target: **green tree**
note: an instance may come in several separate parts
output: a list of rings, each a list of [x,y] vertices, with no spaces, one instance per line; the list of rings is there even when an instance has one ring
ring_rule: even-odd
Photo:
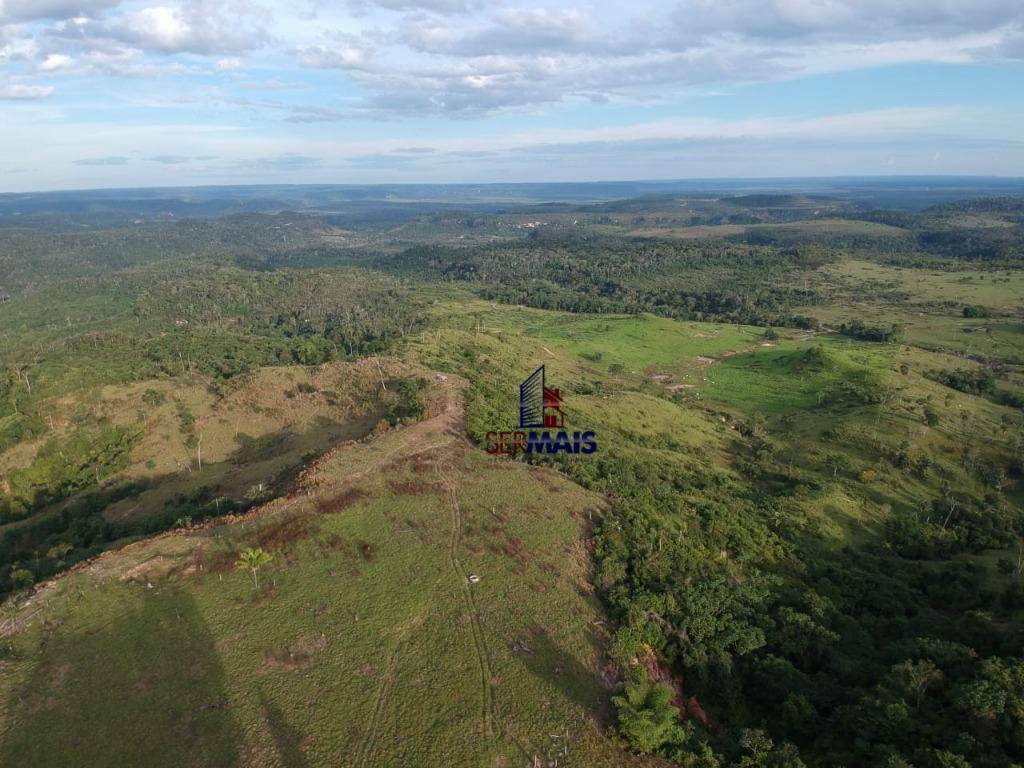
[[[34,574],[29,570],[22,567],[14,567],[11,571],[9,576],[12,586],[15,590],[22,589],[26,589],[34,583]]]
[[[649,754],[670,743],[685,739],[685,732],[679,721],[679,712],[671,702],[675,692],[668,685],[653,682],[648,679],[626,682],[624,695],[612,697],[617,710],[620,732],[638,752]]]
[[[54,560],[62,562],[73,549],[73,545],[67,542],[61,542],[54,545],[47,550],[46,556]]]
[[[931,660],[923,659],[915,662],[908,660],[894,666],[889,677],[895,687],[908,698],[912,698],[916,707],[920,708],[924,695],[929,688],[941,685],[944,679],[943,673]]]
[[[786,743],[776,746],[771,738],[763,731],[759,729],[745,729],[742,734],[740,741],[742,747],[747,752],[735,765],[739,768],[804,768],[805,765],[799,756],[796,748],[791,744]]]
[[[825,463],[828,468],[832,470],[833,474],[833,479],[837,477],[840,471],[846,471],[851,468],[851,464],[848,458],[845,454],[837,453],[830,453],[825,458]]]
[[[254,588],[258,589],[258,571],[272,561],[272,555],[261,548],[248,548],[240,553],[238,560],[236,562],[236,568],[242,571],[250,571],[252,575],[254,583]]]

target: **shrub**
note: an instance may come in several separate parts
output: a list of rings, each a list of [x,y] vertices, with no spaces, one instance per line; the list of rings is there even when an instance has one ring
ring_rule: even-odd
[[[627,682],[624,687],[623,695],[616,696],[612,699],[617,709],[619,731],[634,749],[644,754],[649,754],[670,743],[685,739],[685,732],[679,721],[679,712],[671,702],[675,692],[669,686],[646,679]]]
[[[33,573],[28,569],[21,567],[16,567],[10,571],[9,578],[13,589],[17,590],[21,589],[25,589],[31,586],[35,580]]]
[[[147,388],[142,396],[142,402],[152,407],[156,407],[162,404],[166,401],[166,397],[163,393],[151,388]]]

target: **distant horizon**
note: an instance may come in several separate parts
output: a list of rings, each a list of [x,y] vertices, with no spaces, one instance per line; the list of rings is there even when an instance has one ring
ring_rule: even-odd
[[[122,185],[112,186],[51,188],[0,191],[2,197],[35,195],[118,192],[146,192],[196,190],[283,188],[337,188],[341,189],[459,187],[536,187],[626,185],[698,185],[705,183],[716,185],[753,183],[769,185],[773,182],[795,184],[802,182],[920,182],[992,181],[1024,184],[1024,174],[937,174],[863,174],[768,176],[730,176],[567,180],[467,181],[332,182],[288,182],[256,181],[241,183]]]

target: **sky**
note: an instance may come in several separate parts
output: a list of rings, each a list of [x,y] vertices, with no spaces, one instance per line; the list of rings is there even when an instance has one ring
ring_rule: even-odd
[[[0,0],[0,191],[257,183],[495,182],[930,174],[1024,176],[1024,2],[1020,0],[641,0],[584,3],[519,0]]]

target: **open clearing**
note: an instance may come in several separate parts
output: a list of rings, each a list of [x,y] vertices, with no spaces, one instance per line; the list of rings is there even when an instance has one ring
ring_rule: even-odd
[[[869,284],[880,283],[890,289],[905,292],[913,297],[914,302],[949,301],[959,304],[981,305],[996,311],[1012,311],[1019,308],[1024,294],[1024,270],[1003,270],[986,272],[966,270],[950,271],[923,270],[897,267],[865,261],[850,259],[831,264],[823,270],[825,274],[841,281],[850,281],[856,284]]]

